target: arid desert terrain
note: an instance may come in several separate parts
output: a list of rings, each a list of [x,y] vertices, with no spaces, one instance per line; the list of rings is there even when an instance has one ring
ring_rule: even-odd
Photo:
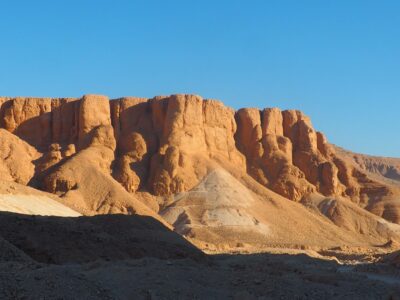
[[[400,299],[400,158],[375,157],[351,152],[329,142],[329,138],[314,128],[309,117],[297,110],[245,108],[234,111],[218,100],[204,99],[199,96],[179,94],[148,99],[133,97],[114,99],[98,95],[86,95],[81,98],[48,98],[0,97],[0,299]]]

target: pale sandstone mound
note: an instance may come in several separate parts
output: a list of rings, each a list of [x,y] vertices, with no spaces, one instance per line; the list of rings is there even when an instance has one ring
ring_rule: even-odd
[[[11,212],[20,214],[35,215],[49,216],[72,217],[80,216],[79,213],[60,203],[63,201],[55,195],[39,191],[35,189],[12,182],[6,181],[0,181],[0,212]]]
[[[196,238],[205,234],[210,236],[201,238],[210,242],[214,239],[227,242],[242,241],[246,239],[253,240],[265,238],[269,236],[269,224],[263,219],[257,219],[254,207],[256,200],[249,190],[227,172],[220,169],[211,172],[192,190],[175,195],[173,202],[160,212],[162,217],[174,226],[175,231],[181,234]]]
[[[4,211],[32,215],[56,216],[69,217],[73,217],[80,216],[80,214],[64,205],[61,204],[48,197],[44,196],[35,196],[24,194],[8,195],[10,194],[0,194],[0,211]]]
[[[385,243],[388,238],[400,238],[396,232],[397,227],[391,228],[384,220],[367,213],[362,221],[371,227],[371,231],[363,231],[356,228],[349,228],[338,222],[332,222],[333,218],[306,208],[301,204],[290,201],[264,188],[246,175],[240,176],[240,182],[226,171],[214,170],[197,186],[192,190],[175,195],[171,203],[164,208],[160,213],[174,228],[178,232],[189,237],[197,244],[204,248],[261,247],[277,246],[286,247],[296,247],[300,245],[310,247],[331,247],[343,245],[353,245],[368,246]],[[362,215],[362,209],[353,204],[353,210]],[[346,217],[351,216],[354,222],[353,212],[349,212]]]

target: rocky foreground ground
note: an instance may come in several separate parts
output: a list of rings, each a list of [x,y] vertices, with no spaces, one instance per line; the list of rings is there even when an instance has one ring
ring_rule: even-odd
[[[210,257],[206,263],[198,262],[188,259],[180,259],[162,260],[154,258],[143,258],[130,260],[107,262],[97,262],[75,265],[48,265],[33,263],[6,262],[1,264],[0,285],[0,294],[3,299],[398,299],[400,295],[400,276],[377,274],[371,271],[365,272],[331,262],[311,258],[303,254],[294,255],[276,254],[260,254],[258,255],[238,255]]]
[[[228,254],[211,253],[207,255],[198,250],[187,241],[158,222],[145,217],[125,216],[121,215],[71,218],[27,216],[2,212],[0,216],[1,251],[0,256],[0,298],[5,299],[400,299],[400,271],[393,260],[383,261],[390,248],[363,249],[299,250],[270,248],[258,253],[241,253],[240,248]]]

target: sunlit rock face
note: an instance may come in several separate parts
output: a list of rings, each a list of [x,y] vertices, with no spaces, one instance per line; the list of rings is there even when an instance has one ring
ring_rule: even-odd
[[[314,129],[309,118],[299,111],[293,110],[282,111],[277,108],[267,108],[263,109],[245,108],[235,111],[216,100],[205,100],[198,95],[182,95],[158,96],[151,99],[132,97],[109,100],[106,96],[86,95],[81,98],[0,98],[1,149],[3,177],[24,184],[31,183],[53,193],[69,193],[80,186],[79,177],[75,172],[86,164],[111,180],[115,180],[133,197],[138,193],[145,193],[153,206],[157,206],[152,197],[172,195],[192,189],[212,170],[222,168],[231,171],[247,173],[263,186],[291,200],[301,201],[310,194],[344,197],[390,220],[399,222],[396,202],[378,203],[380,199],[391,199],[394,190],[381,182],[373,179],[364,171],[360,169],[329,144],[325,136]],[[112,206],[112,200],[107,199],[107,205]]]

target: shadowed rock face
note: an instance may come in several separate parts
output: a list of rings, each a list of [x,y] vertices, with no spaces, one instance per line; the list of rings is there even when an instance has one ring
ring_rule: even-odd
[[[322,133],[315,131],[309,118],[299,111],[281,111],[276,108],[257,109],[246,108],[235,111],[216,100],[204,100],[198,95],[184,95],[160,96],[150,99],[129,97],[111,100],[104,96],[87,95],[79,99],[71,98],[0,98],[0,124],[8,133],[1,133],[6,137],[2,142],[0,152],[6,162],[1,167],[12,180],[23,183],[27,182],[70,199],[77,196],[83,201],[92,197],[97,198],[87,204],[84,210],[98,212],[136,212],[136,208],[113,196],[117,187],[95,190],[96,179],[93,183],[87,181],[88,176],[100,176],[99,182],[110,182],[116,179],[124,188],[133,200],[138,192],[146,194],[149,206],[159,207],[153,196],[167,196],[193,189],[212,169],[221,168],[249,174],[262,185],[291,200],[298,201],[313,193],[347,198],[356,203],[389,220],[399,222],[400,206],[393,199],[398,192],[396,187],[371,177],[334,149]],[[19,164],[19,157],[6,154],[11,144],[18,144],[20,156],[29,157],[27,163]],[[379,205],[381,199],[391,199],[390,213],[385,213],[385,206]],[[93,170],[82,175],[81,169]]]

